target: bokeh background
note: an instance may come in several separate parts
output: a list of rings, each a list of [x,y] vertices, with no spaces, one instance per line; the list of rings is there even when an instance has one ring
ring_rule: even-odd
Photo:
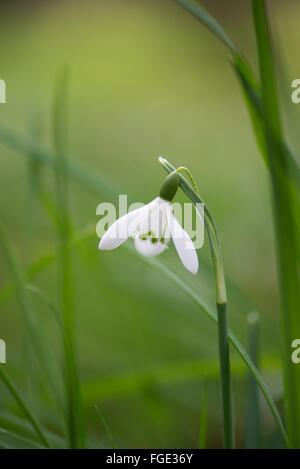
[[[160,155],[166,156],[174,165],[185,165],[192,171],[204,200],[214,215],[220,231],[229,292],[229,326],[247,347],[247,314],[253,310],[259,311],[261,370],[279,406],[282,394],[277,290],[268,174],[258,151],[239,84],[229,63],[227,51],[204,27],[171,0],[71,1],[9,1],[0,3],[1,55],[0,77],[6,81],[8,103],[0,105],[0,126],[11,128],[25,135],[29,134],[32,117],[38,115],[41,142],[51,149],[53,99],[56,77],[67,63],[70,71],[68,131],[68,150],[72,158],[81,161],[113,187],[111,194],[101,196],[70,182],[70,217],[75,231],[97,223],[96,206],[103,201],[117,201],[118,194],[128,194],[129,202],[147,202],[156,196],[165,174],[156,159]],[[221,430],[216,328],[177,286],[124,247],[112,252],[98,252],[96,236],[72,250],[76,322],[76,344],[90,447],[109,447],[109,442],[92,404],[99,404],[119,446],[130,448],[197,447],[201,414],[201,395],[204,383],[208,389],[208,447],[221,447]],[[0,145],[0,217],[23,265],[27,266],[57,245],[57,233],[44,203],[55,194],[53,171],[42,167],[39,180],[43,202],[32,203],[28,158]],[[7,342],[7,369],[47,427],[59,434],[62,430],[51,393],[43,380],[34,356],[26,361],[26,329],[16,300],[12,298],[1,306],[0,336]],[[286,121],[296,136],[297,106],[290,104],[290,83],[300,72],[298,25],[300,5],[297,1],[271,1],[269,7],[276,43]],[[214,0],[201,2],[220,22],[242,49],[256,70],[255,44],[248,1],[228,1]],[[172,267],[209,303],[214,304],[214,288],[207,241],[199,253],[200,271],[196,278],[185,272],[172,247],[159,260]],[[234,396],[238,444],[243,446],[247,405],[247,375],[243,365],[233,352]],[[54,366],[60,367],[59,333],[51,315],[38,299],[31,299]],[[33,280],[53,301],[57,301],[57,270],[54,262]],[[275,435],[275,426],[262,398],[265,446],[270,445]],[[1,386],[0,424],[4,426],[9,414],[16,411],[10,397]],[[1,289],[10,279],[6,264],[0,260]],[[176,200],[186,201],[182,194]]]

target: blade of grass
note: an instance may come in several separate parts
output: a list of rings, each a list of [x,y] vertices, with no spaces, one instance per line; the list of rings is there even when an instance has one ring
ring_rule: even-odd
[[[22,436],[16,434],[10,431],[0,428],[0,448],[5,449],[45,449],[40,445],[36,443],[36,442]]]
[[[46,448],[49,448],[50,446],[46,438],[42,429],[36,420],[27,407],[19,393],[17,391],[4,371],[3,364],[0,368],[0,377],[14,399],[35,431],[41,441]]]
[[[67,111],[67,99],[68,71],[66,67],[58,78],[54,101],[53,118],[53,138],[56,157],[55,173],[56,177],[57,211],[60,229],[58,230],[59,246],[60,255],[58,260],[59,282],[61,300],[62,320],[64,328],[64,343],[65,357],[66,387],[68,414],[68,427],[70,443],[70,448],[83,448],[85,444],[83,413],[81,401],[79,380],[78,376],[75,352],[74,325],[74,295],[72,283],[72,273],[70,249],[71,249],[71,237],[68,213],[68,179],[66,167]]]
[[[14,413],[3,410],[0,410],[0,427],[13,433],[19,435],[21,435],[26,438],[36,441],[36,435],[35,431],[25,418],[19,416]],[[60,436],[50,431],[46,430],[44,432],[51,447],[52,448],[65,448],[66,444],[65,440]]]
[[[35,262],[28,267],[26,271],[26,279],[29,280],[33,278],[40,272],[51,264],[57,260],[58,254],[57,250],[54,249],[53,251],[49,251],[42,256]],[[84,228],[73,234],[72,241],[72,248],[79,246],[83,243],[95,238],[95,226],[88,226]],[[15,291],[15,287],[13,282],[10,282],[0,290],[0,308],[14,295]]]
[[[20,308],[23,313],[27,326],[27,330],[30,337],[30,341],[36,356],[40,364],[40,371],[44,374],[47,384],[51,389],[62,410],[64,408],[56,374],[52,365],[48,362],[47,355],[36,320],[36,315],[33,314],[32,308],[28,298],[26,287],[26,279],[13,251],[11,244],[3,228],[0,223],[0,243],[2,246],[5,257],[10,270]]]
[[[26,231],[28,248],[26,250],[27,258],[32,251],[32,248],[34,244],[34,218],[36,206],[37,201],[40,188],[40,181],[41,163],[37,159],[33,157],[29,157],[28,164],[28,197],[26,223]],[[32,112],[30,121],[29,132],[32,138],[37,141],[41,138],[41,117],[38,111],[34,108],[34,112]],[[31,261],[30,256],[28,261]]]
[[[262,116],[263,108],[262,103],[261,88],[250,67],[243,55],[240,51],[238,47],[212,15],[209,14],[203,7],[191,0],[176,0],[174,1],[183,7],[197,19],[217,37],[229,50],[232,56],[231,61],[242,85],[243,89],[246,94],[247,103],[255,133],[257,137],[262,156],[267,163],[268,161],[265,154],[266,145],[264,131],[260,120]],[[285,143],[290,171],[290,175],[293,179],[297,187],[300,192],[300,166],[292,153]]]
[[[115,399],[119,399],[151,389],[155,386],[184,382],[197,379],[207,382],[217,381],[219,378],[219,364],[217,359],[202,359],[198,361],[194,360],[185,362],[168,363],[140,371],[128,371],[115,375],[96,378],[83,383],[83,397],[85,406],[89,407],[96,402],[103,402]],[[237,379],[245,376],[246,370],[244,362],[238,357],[232,358],[232,373]],[[280,361],[271,357],[265,357],[261,364],[264,371],[270,373],[277,372],[280,368]]]
[[[117,446],[112,434],[102,413],[98,405],[95,404],[94,406],[101,421],[104,427],[105,431],[113,449],[117,449]]]
[[[248,397],[247,414],[246,425],[245,444],[245,448],[250,449],[257,449],[261,447],[261,425],[260,410],[258,388],[257,384],[252,375],[249,372],[248,381]],[[249,353],[255,365],[258,370],[260,365],[259,360],[259,314],[254,311],[249,313],[247,318],[248,324]]]
[[[285,150],[277,91],[270,36],[265,4],[264,0],[252,0],[252,11],[256,38],[263,98],[264,121],[270,170],[273,201],[273,210],[276,240],[276,247],[281,299],[281,321],[283,334],[283,358],[285,389],[285,407],[287,419],[288,432],[292,446],[300,449],[300,429],[299,425],[300,413],[300,373],[290,359],[290,349],[293,338],[300,336],[300,322],[299,318],[300,302],[299,275],[297,261],[297,241],[293,219],[293,199],[291,191],[290,182],[287,177],[289,171],[288,156]]]
[[[42,299],[42,300],[53,314],[54,317],[62,333],[62,338],[64,338],[64,331],[63,324],[61,318],[61,316],[57,310],[55,306],[43,291],[36,286],[34,285],[28,284],[27,286],[28,290],[34,293]]]
[[[246,71],[240,61],[238,56],[233,56],[231,63],[242,87],[252,124],[259,148],[264,161],[269,169],[269,164],[267,152],[267,138],[265,132],[262,97],[261,95],[261,91],[257,84],[250,79],[248,71]],[[286,171],[291,179],[293,180],[299,194],[300,190],[300,167],[287,144],[284,142],[284,146],[288,164]],[[299,203],[299,196],[295,197]]]
[[[47,148],[39,142],[37,142],[31,138],[25,137],[10,129],[4,127],[0,127],[0,142],[8,148],[27,158],[37,161],[50,168],[56,170],[58,166],[58,158],[55,150],[51,150]],[[94,191],[99,194],[104,192],[109,197],[114,198],[116,193],[118,193],[118,188],[108,181],[106,177],[102,176],[74,157],[66,152],[64,152],[65,158],[63,171],[67,174],[69,178]]]
[[[233,333],[229,329],[229,340],[241,357],[256,380],[267,402],[273,416],[279,428],[284,444],[289,446],[289,441],[278,411],[269,391],[256,367],[246,351]],[[176,274],[166,267],[161,264],[160,265],[156,259],[147,259],[147,261],[155,266],[172,280],[196,302],[207,316],[217,325],[218,320],[215,314],[192,289],[179,278]]]
[[[33,158],[28,158],[28,185],[27,192],[28,190],[26,213],[24,225],[25,225],[25,244],[24,255],[26,264],[31,264],[35,244],[34,231],[34,224],[39,190],[40,188],[40,180],[41,164]],[[33,398],[32,407],[34,406],[34,395],[33,391],[36,384],[36,374],[34,373],[32,364],[34,356],[34,351],[31,346],[30,339],[30,334],[25,333],[22,338],[24,351],[23,355],[24,359],[24,367],[31,371],[27,373],[24,384],[27,389],[26,393],[29,399]],[[40,128],[41,120],[36,108],[30,113],[29,128],[29,132],[32,137],[37,140],[40,138],[41,129]],[[23,317],[24,327],[26,330],[26,319]]]
[[[176,0],[174,1],[183,7],[196,18],[202,22],[211,32],[229,48],[232,52],[239,53],[238,48],[232,40],[226,33],[220,24],[216,21],[214,17],[207,12],[203,7],[193,1],[189,0]]]

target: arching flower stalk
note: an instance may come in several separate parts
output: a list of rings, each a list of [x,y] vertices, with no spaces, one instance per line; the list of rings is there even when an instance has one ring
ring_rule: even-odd
[[[172,202],[179,186],[184,191],[194,205],[201,218],[202,214],[198,212],[198,205],[203,203],[190,172],[184,167],[175,168],[166,160],[160,157],[159,161],[169,174],[164,182],[158,197],[148,204],[130,212],[115,221],[106,232],[100,241],[99,250],[110,250],[118,247],[130,237],[134,239],[136,249],[143,255],[152,256],[162,253],[167,247],[171,237],[180,259],[187,270],[194,274],[198,273],[198,257],[192,241],[188,234],[180,225],[173,213]],[[210,242],[216,289],[218,320],[219,342],[219,354],[221,377],[223,420],[224,446],[228,448],[234,448],[234,434],[233,425],[230,368],[227,316],[227,302],[225,281],[219,240],[217,230],[212,216],[205,205],[204,220]],[[180,173],[185,172],[191,182],[191,186]]]
[[[220,243],[217,228],[213,217],[205,204],[204,221],[210,243],[215,282],[218,323],[219,354],[221,381],[223,420],[223,435],[225,448],[235,448],[234,428],[232,398],[229,346],[227,316],[227,299],[225,279]],[[197,210],[197,204],[203,203],[193,178],[187,168],[181,167],[176,170],[178,174],[182,172],[186,173],[190,181],[190,183],[180,174],[179,186],[192,202]],[[175,169],[165,158],[160,157],[159,162],[168,173],[173,173]]]

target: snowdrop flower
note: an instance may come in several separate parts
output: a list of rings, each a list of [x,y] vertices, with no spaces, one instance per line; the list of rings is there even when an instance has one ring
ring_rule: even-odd
[[[173,213],[171,201],[176,193],[179,181],[179,174],[173,171],[166,179],[158,197],[148,204],[130,212],[120,218],[111,225],[102,238],[99,244],[99,250],[110,250],[119,246],[123,243],[130,237],[133,237],[136,249],[142,254],[146,256],[154,256],[163,252],[168,246],[171,237],[178,254],[185,268],[194,274],[198,272],[198,257],[193,243],[186,231],[180,225]]]

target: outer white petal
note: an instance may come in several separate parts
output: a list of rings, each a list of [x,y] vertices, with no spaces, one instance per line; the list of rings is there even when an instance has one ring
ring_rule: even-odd
[[[119,246],[125,242],[128,238],[128,237],[133,235],[138,226],[143,215],[157,203],[157,198],[153,200],[153,201],[146,205],[130,212],[121,217],[112,224],[108,229],[100,241],[98,248],[101,250],[111,250]]]
[[[101,250],[110,250],[115,248],[119,246],[126,241],[133,231],[136,225],[138,225],[140,216],[145,207],[141,207],[128,213],[121,217],[112,224],[108,229],[100,241],[98,248]]]
[[[154,237],[158,238],[165,237],[164,234],[168,225],[167,220],[167,211],[169,208],[169,203],[157,197],[152,203],[152,205],[148,204],[148,209],[144,212],[140,218],[139,233],[145,235],[150,232],[154,233]]]
[[[147,256],[155,256],[161,253],[166,249],[167,245],[167,243],[160,243],[162,242],[152,243],[152,242],[150,238],[143,240],[137,237],[135,239],[135,246],[136,248],[142,255]]]
[[[146,223],[149,218],[148,216],[151,211],[157,204],[158,198],[155,198],[155,199],[146,205],[142,207],[139,213],[138,212],[137,224],[135,219],[133,221],[129,223],[129,236],[135,237],[137,233],[142,231],[143,227],[146,231],[148,224]]]
[[[168,210],[168,221],[171,234],[175,247],[180,258],[183,264],[191,273],[196,274],[198,271],[199,263],[197,254],[193,243],[186,231],[182,228],[174,215],[173,216],[172,210]]]

